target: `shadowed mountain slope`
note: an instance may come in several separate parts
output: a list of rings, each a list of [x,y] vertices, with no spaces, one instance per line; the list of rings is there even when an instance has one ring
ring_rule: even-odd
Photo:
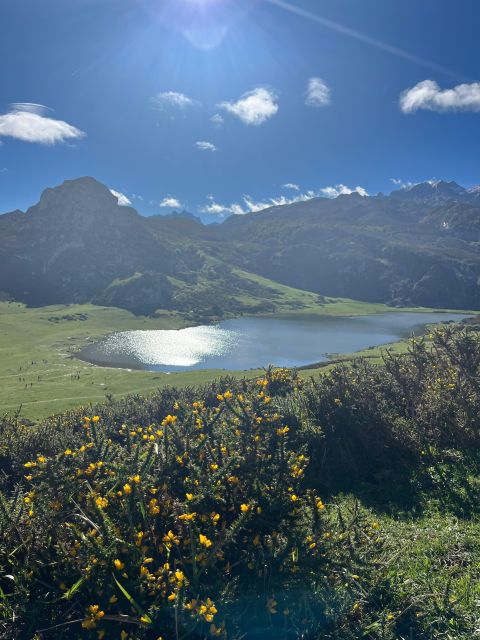
[[[362,197],[358,194],[344,195],[332,200],[320,198],[230,218],[222,224],[207,227],[191,215],[142,217],[131,207],[120,206],[108,188],[92,178],[81,178],[44,191],[38,203],[24,212],[17,211],[0,216],[0,292],[32,305],[92,301],[96,303],[122,307],[138,313],[153,313],[158,309],[174,309],[202,318],[221,317],[227,313],[275,310],[275,285],[244,277],[238,268],[293,287],[329,296],[354,298],[368,301],[456,308],[480,308],[480,190],[466,190],[455,183],[431,182],[396,191],[389,196]]]

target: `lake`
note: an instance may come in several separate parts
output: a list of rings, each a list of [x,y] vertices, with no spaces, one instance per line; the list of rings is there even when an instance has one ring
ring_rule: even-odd
[[[139,330],[113,333],[100,341],[88,345],[77,355],[80,359],[102,366],[169,372],[202,369],[244,370],[264,367],[270,364],[283,367],[297,367],[328,360],[329,354],[342,354],[355,352],[369,347],[383,345],[408,336],[413,332],[420,333],[426,324],[457,320],[467,317],[463,314],[393,312],[384,314],[350,317],[245,317],[221,322],[215,325],[194,327],[178,330]]]

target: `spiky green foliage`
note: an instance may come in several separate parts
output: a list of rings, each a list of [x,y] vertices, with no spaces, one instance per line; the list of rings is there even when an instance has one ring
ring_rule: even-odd
[[[478,625],[476,609],[479,593],[480,530],[476,522],[480,468],[478,459],[480,339],[476,330],[447,328],[433,335],[433,350],[414,340],[406,356],[386,356],[383,367],[373,367],[362,361],[334,369],[320,381],[302,381],[292,372],[271,369],[253,383],[226,378],[201,389],[165,389],[148,398],[135,397],[54,417],[32,428],[6,416],[1,423],[0,564],[0,607],[5,638],[211,638],[384,638],[471,638]]]

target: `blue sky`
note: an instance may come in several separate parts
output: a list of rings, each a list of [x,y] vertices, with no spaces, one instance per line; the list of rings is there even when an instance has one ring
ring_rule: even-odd
[[[454,179],[467,187],[480,182],[480,75],[479,2],[471,0],[175,0],[2,0],[0,7],[0,211],[26,207],[37,201],[42,189],[72,178],[90,174],[124,195],[144,214],[167,212],[177,204],[193,212],[239,213],[282,201],[358,188],[369,193],[394,189],[393,179],[406,183],[433,178]]]

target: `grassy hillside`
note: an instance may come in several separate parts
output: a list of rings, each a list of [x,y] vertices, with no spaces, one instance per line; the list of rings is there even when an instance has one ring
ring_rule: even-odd
[[[436,330],[428,349],[422,340],[411,340],[408,354],[388,357],[380,368],[363,361],[335,368],[319,380],[304,381],[284,370],[271,370],[253,383],[226,378],[198,389],[164,389],[147,399],[134,397],[66,413],[29,428],[7,417],[0,422],[0,636],[22,638],[190,639],[279,640],[429,639],[470,640],[478,628],[480,546],[479,497],[480,333],[474,328]]]
[[[196,371],[170,374],[103,368],[94,366],[71,357],[89,340],[102,337],[111,332],[133,329],[165,329],[182,328],[191,322],[179,313],[158,311],[155,317],[138,317],[125,310],[91,305],[61,305],[38,308],[27,308],[22,304],[0,302],[0,412],[15,412],[21,405],[21,416],[28,418],[44,417],[87,402],[96,402],[111,394],[118,398],[130,393],[147,393],[170,383],[178,387],[206,382],[222,374],[218,371]],[[242,276],[252,278],[269,290],[270,300],[279,313],[312,313],[342,315],[355,315],[375,312],[390,309],[382,305],[374,305],[346,300],[330,300],[320,305],[318,295],[275,284],[265,279],[241,272]],[[237,377],[254,377],[258,372],[236,372]],[[244,304],[255,302],[253,296]]]

